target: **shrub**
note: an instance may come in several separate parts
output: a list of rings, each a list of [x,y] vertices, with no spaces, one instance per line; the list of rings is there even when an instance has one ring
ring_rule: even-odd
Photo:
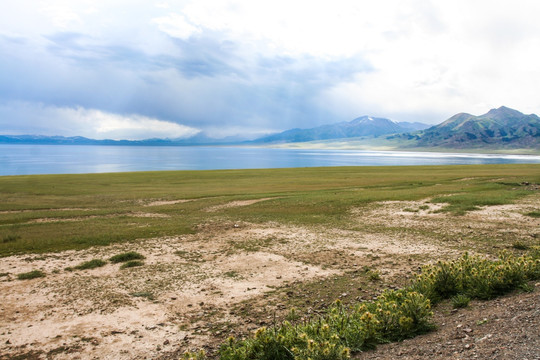
[[[507,252],[501,252],[498,260],[492,261],[476,256],[469,256],[466,252],[458,261],[442,262],[424,267],[422,272],[413,283],[411,287],[427,296],[434,302],[450,298],[458,294],[466,295],[471,298],[484,299],[490,299],[516,289],[529,280],[534,280],[540,278],[540,260],[534,248],[530,254],[516,257]]]
[[[405,289],[401,290],[386,291],[373,302],[358,304],[350,308],[346,307],[338,300],[327,310],[326,314],[310,321],[300,324],[293,325],[286,321],[280,326],[269,329],[265,327],[258,329],[253,336],[245,340],[236,341],[231,337],[227,343],[222,345],[219,351],[220,359],[225,360],[307,359],[318,360],[341,360],[350,358],[350,351],[360,351],[372,348],[379,343],[404,339],[429,330],[433,328],[430,319],[432,314],[429,300],[419,293]]]
[[[145,258],[142,254],[135,252],[131,251],[133,252],[129,252],[118,254],[114,256],[109,259],[112,263],[118,263],[125,262],[133,260],[141,260]]]
[[[104,266],[107,263],[103,260],[99,259],[95,259],[85,262],[82,263],[74,267],[74,269],[81,270],[92,269]]]
[[[17,277],[20,280],[26,280],[38,278],[47,276],[45,274],[45,273],[39,270],[35,270],[25,273],[18,274]]]
[[[120,269],[124,269],[128,268],[141,266],[145,263],[139,260],[132,260],[124,263],[120,268]]]
[[[351,307],[346,307],[338,300],[328,308],[325,314],[300,324],[293,325],[287,321],[269,329],[265,327],[259,329],[249,338],[242,340],[236,340],[232,337],[219,348],[218,355],[220,360],[271,360],[275,359],[292,360],[339,360],[350,359],[350,352],[362,351],[376,346],[376,344],[402,340],[429,331],[433,329],[431,303],[451,297],[454,307],[465,307],[472,298],[487,299],[527,285],[527,280],[540,279],[540,247],[533,247],[527,256],[516,257],[506,252],[502,252],[498,260],[492,261],[476,256],[470,256],[466,253],[459,260],[425,266],[411,285],[403,289],[384,291],[375,301],[359,303]],[[186,353],[183,359],[196,360],[205,360],[204,353]]]

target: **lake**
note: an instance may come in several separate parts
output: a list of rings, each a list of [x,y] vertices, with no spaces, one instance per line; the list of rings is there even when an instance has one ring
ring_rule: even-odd
[[[236,147],[192,147],[140,146],[93,146],[71,145],[0,145],[0,175],[58,174],[75,173],[91,173],[172,170],[247,169],[260,168],[320,167],[333,166],[379,166],[402,165],[446,165],[469,164],[540,163],[540,156],[419,152],[385,151],[292,149]]]

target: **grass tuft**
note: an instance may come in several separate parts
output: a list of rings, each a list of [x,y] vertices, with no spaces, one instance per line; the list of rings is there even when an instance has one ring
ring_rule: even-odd
[[[379,271],[377,270],[371,270],[367,272],[368,279],[371,281],[377,281],[381,280],[381,276]]]
[[[131,296],[136,297],[140,297],[145,298],[149,300],[155,300],[155,299],[154,295],[150,292],[146,291],[142,291],[140,292],[135,292],[130,294]]]
[[[141,260],[145,258],[142,254],[135,252],[131,251],[133,252],[129,252],[118,254],[114,256],[109,259],[112,263],[116,263],[127,262],[133,260]]]
[[[452,305],[454,309],[461,308],[467,308],[471,300],[469,296],[461,294],[459,294],[451,298]]]
[[[535,218],[540,218],[540,211],[531,211],[533,212],[529,212],[524,215]]]
[[[22,237],[18,235],[7,235],[2,238],[2,243],[10,243],[15,242]]]
[[[82,263],[74,267],[74,269],[81,270],[92,269],[104,266],[106,263],[104,260],[100,259],[95,259],[85,262]]]
[[[520,241],[517,241],[512,244],[512,248],[519,250],[528,250],[530,247],[526,244]]]
[[[20,280],[28,280],[43,277],[47,276],[45,274],[45,273],[39,270],[35,270],[25,273],[18,274],[17,277]]]
[[[134,267],[143,266],[144,264],[144,262],[139,260],[131,260],[126,262],[119,268],[122,269],[130,268]]]

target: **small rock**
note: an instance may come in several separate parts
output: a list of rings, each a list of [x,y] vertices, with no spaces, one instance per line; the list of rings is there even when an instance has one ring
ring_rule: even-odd
[[[163,344],[164,345],[169,345],[170,343],[170,342],[168,339],[164,341]]]

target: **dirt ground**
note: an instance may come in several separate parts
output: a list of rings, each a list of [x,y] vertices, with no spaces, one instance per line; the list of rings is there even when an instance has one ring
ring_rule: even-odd
[[[5,257],[0,260],[0,359],[175,359],[187,349],[206,348],[209,352],[230,335],[243,336],[260,326],[280,322],[294,305],[303,316],[314,316],[333,300],[340,298],[347,302],[372,299],[384,288],[401,286],[425,262],[458,257],[464,251],[492,255],[504,247],[517,252],[511,245],[518,242],[530,245],[538,244],[540,237],[540,219],[524,216],[527,212],[539,209],[540,197],[537,193],[516,204],[485,208],[459,217],[436,211],[443,205],[429,203],[428,199],[417,202],[384,202],[350,212],[351,226],[347,229],[293,226],[275,223],[257,224],[226,221],[201,224],[194,235],[150,239],[104,247],[50,254]],[[381,346],[376,350],[360,354],[358,359],[418,359],[422,358],[457,359],[540,359],[540,285],[536,283],[536,291],[526,294],[516,294],[489,302],[473,302],[469,308],[457,311],[444,304],[436,309],[435,320],[439,327],[437,331],[400,343]],[[97,269],[69,271],[65,269],[95,258],[106,259],[125,251],[137,251],[145,256],[144,265],[126,269],[111,263]],[[18,280],[16,275],[40,268],[47,277],[30,280]],[[250,206],[254,201],[229,203],[225,207]]]

